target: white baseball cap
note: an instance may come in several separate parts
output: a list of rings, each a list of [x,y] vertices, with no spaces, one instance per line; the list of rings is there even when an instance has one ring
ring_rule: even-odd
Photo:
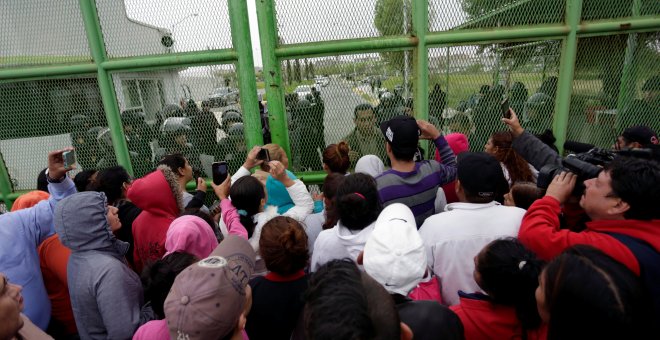
[[[383,209],[376,222],[373,232],[365,245],[363,257],[363,265],[366,272],[386,289],[389,293],[396,293],[406,296],[423,278],[428,265],[424,245],[416,226],[415,218],[412,212],[406,205],[399,203],[394,203]]]

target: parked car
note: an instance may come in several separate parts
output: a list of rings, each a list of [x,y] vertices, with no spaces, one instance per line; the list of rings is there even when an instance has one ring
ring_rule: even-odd
[[[210,103],[211,107],[222,107],[226,106],[231,103],[237,103],[239,99],[239,90],[235,88],[227,87],[220,87],[213,90],[213,92],[209,96],[208,100]]]
[[[309,85],[301,85],[297,87],[296,87],[294,91],[298,96],[298,99],[301,100],[305,99],[308,94],[311,95],[311,86]]]

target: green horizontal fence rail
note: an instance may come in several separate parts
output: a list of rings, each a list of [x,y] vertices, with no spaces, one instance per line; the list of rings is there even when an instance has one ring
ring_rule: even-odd
[[[117,58],[111,58],[106,51],[106,43],[103,38],[103,32],[95,0],[79,0],[79,6],[89,49],[92,55],[91,62],[58,63],[0,68],[0,84],[35,80],[56,79],[85,75],[96,74],[101,98],[111,136],[114,153],[118,164],[126,168],[129,173],[133,174],[133,165],[124,134],[112,74],[118,72],[136,72],[151,71],[173,67],[187,67],[223,64],[234,64],[237,70],[236,74],[242,96],[240,103],[245,129],[245,140],[248,148],[263,144],[261,129],[259,109],[257,101],[254,69],[246,0],[228,0],[229,17],[233,47],[228,49],[212,49],[200,51]],[[13,202],[21,192],[13,192],[11,179],[4,162],[0,156],[0,197],[9,211]]]
[[[467,28],[436,32],[427,32],[428,14],[428,0],[412,0],[412,30],[409,36],[390,36],[284,44],[278,42],[278,25],[275,10],[275,0],[256,1],[261,41],[261,49],[264,62],[264,73],[272,75],[266,77],[266,94],[269,99],[268,106],[273,136],[273,142],[280,144],[291,156],[291,147],[289,143],[286,122],[286,110],[282,90],[284,86],[281,75],[281,62],[286,59],[355,54],[363,53],[410,50],[413,55],[413,89],[415,102],[413,115],[419,119],[426,119],[428,115],[427,105],[428,69],[428,49],[434,47],[521,42],[556,39],[562,41],[560,60],[560,72],[558,81],[553,128],[557,138],[556,145],[561,152],[566,139],[575,63],[577,45],[580,38],[628,33],[657,32],[660,28],[660,12],[651,16],[639,17],[640,0],[634,0],[633,16],[590,21],[581,20],[583,0],[566,0],[564,23],[527,25],[507,27]],[[487,19],[508,10],[530,2],[523,0],[511,6],[506,5],[482,18]],[[324,176],[318,173],[301,174],[305,180],[311,182],[321,182]],[[462,25],[468,27],[474,26],[474,21],[468,25]]]
[[[568,136],[576,75],[576,65],[581,62],[577,45],[594,37],[612,37],[625,34],[631,34],[625,45],[625,61],[616,106],[622,111],[632,105],[635,95],[636,75],[641,67],[636,56],[637,35],[660,32],[660,14],[651,2],[632,1],[628,15],[588,20],[583,19],[588,7],[604,0],[566,0],[562,16],[558,23],[547,23],[501,26],[493,23],[510,11],[523,10],[535,1],[524,0],[511,1],[481,17],[442,31],[429,30],[429,0],[402,0],[410,12],[409,32],[390,35],[293,43],[284,43],[279,34],[281,24],[278,20],[275,0],[255,0],[263,66],[263,84],[267,100],[268,118],[272,142],[282,146],[291,160],[291,142],[285,97],[287,91],[285,81],[290,76],[284,71],[283,63],[295,59],[335,56],[339,57],[359,54],[407,51],[410,57],[410,74],[414,116],[423,119],[429,118],[429,99],[427,95],[431,76],[429,54],[432,49],[501,44],[508,45],[531,42],[559,42],[561,46],[556,57],[558,72],[553,125],[559,150]],[[58,79],[94,75],[97,81],[103,108],[112,139],[112,148],[118,164],[122,165],[132,173],[134,168],[123,129],[113,74],[125,72],[147,72],[172,68],[182,68],[233,64],[236,69],[247,148],[264,143],[259,112],[246,0],[228,0],[232,48],[126,57],[109,56],[95,0],[78,0],[87,43],[91,54],[90,62],[80,57],[73,62],[55,61],[51,63],[0,68],[0,84],[38,80]],[[4,160],[0,156],[0,197],[9,209],[17,195]],[[297,173],[306,183],[321,183],[325,173],[317,171]],[[616,128],[619,129],[629,122],[617,116]],[[449,66],[446,66],[446,86],[449,86]],[[645,12],[644,6],[651,6],[651,13]],[[493,78],[495,83],[500,75],[498,70]]]

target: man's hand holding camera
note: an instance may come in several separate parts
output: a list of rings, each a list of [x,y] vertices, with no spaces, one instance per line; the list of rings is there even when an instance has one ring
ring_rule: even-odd
[[[575,186],[577,178],[577,175],[566,171],[562,171],[561,173],[554,177],[551,183],[548,187],[546,191],[546,195],[554,198],[561,204],[565,203],[570,196]]]

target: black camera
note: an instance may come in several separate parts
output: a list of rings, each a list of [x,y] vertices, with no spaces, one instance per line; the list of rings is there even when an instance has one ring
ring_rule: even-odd
[[[537,180],[537,187],[543,189],[547,189],[554,177],[563,171],[570,172],[577,175],[577,180],[573,195],[577,196],[581,196],[585,188],[584,181],[589,179],[596,178],[602,170],[603,167],[613,160],[616,154],[610,150],[594,148],[589,151],[577,154],[573,154],[569,155],[562,160],[562,165],[560,166],[553,164],[544,166],[540,169]]]

